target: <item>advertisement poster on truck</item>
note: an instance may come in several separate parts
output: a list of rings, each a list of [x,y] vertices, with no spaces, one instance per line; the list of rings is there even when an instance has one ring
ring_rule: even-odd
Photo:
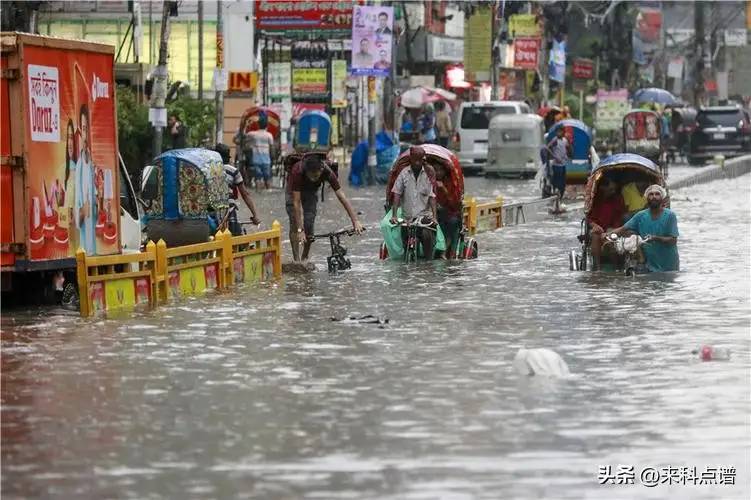
[[[28,116],[25,137],[27,155],[28,205],[27,210],[31,260],[42,260],[72,258],[80,246],[90,255],[118,253],[120,249],[119,232],[119,191],[112,55],[61,49],[53,50],[43,47],[27,46],[24,53],[23,84]]]

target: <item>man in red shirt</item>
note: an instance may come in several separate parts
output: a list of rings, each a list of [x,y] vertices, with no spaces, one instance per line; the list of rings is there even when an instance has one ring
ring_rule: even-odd
[[[290,231],[289,235],[293,253],[293,258],[296,262],[300,260],[299,247],[300,243],[305,243],[301,259],[305,262],[308,258],[312,242],[310,238],[313,236],[315,219],[317,214],[317,196],[319,189],[324,182],[328,182],[350,218],[355,232],[361,234],[363,228],[343,191],[336,175],[324,162],[320,156],[313,154],[308,154],[291,168],[286,181],[286,210],[288,214],[290,223]]]
[[[593,270],[599,270],[601,258],[604,235],[610,229],[621,227],[626,210],[623,198],[620,193],[618,186],[612,179],[604,178],[599,183],[593,205],[587,219],[591,227],[591,249],[593,260]]]

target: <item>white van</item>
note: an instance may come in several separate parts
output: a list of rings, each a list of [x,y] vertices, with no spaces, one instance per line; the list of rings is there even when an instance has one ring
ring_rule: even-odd
[[[491,119],[496,115],[505,114],[526,114],[531,113],[528,105],[521,101],[488,101],[486,102],[466,102],[462,103],[457,114],[453,147],[457,152],[458,159],[463,170],[468,173],[479,173],[483,171],[487,162],[488,144],[488,130]]]

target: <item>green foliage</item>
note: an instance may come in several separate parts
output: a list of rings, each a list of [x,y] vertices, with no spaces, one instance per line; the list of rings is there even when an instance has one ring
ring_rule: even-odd
[[[143,168],[151,159],[152,141],[152,128],[148,119],[148,107],[137,102],[136,95],[129,87],[117,86],[116,91],[118,138],[119,150],[128,171],[135,185],[140,178],[140,173]]]
[[[200,100],[192,97],[185,92],[172,102],[167,103],[168,114],[177,113],[181,122],[188,129],[187,142],[188,147],[206,146],[211,147],[213,143],[215,120],[215,109],[213,101],[209,100],[200,101]],[[165,129],[164,140],[169,141],[169,135]]]

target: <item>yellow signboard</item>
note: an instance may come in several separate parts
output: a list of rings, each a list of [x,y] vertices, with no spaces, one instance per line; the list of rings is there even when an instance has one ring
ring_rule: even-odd
[[[343,108],[347,107],[346,89],[347,69],[347,65],[346,60],[331,60],[332,76],[332,80],[331,84],[332,88],[331,97],[332,108]]]
[[[294,68],[292,72],[292,82],[293,94],[318,94],[326,92],[327,84],[327,72],[326,68]]]
[[[541,31],[535,15],[529,14],[516,14],[511,16],[510,15],[508,30],[510,36],[515,38],[518,37],[537,37],[541,36]]]
[[[245,92],[255,92],[257,87],[258,79],[258,73],[254,71],[250,72],[242,72],[230,71],[228,81],[228,91]]]
[[[464,55],[465,81],[486,81],[490,78],[492,34],[492,11],[489,5],[481,5],[476,9],[474,14],[465,19]]]

